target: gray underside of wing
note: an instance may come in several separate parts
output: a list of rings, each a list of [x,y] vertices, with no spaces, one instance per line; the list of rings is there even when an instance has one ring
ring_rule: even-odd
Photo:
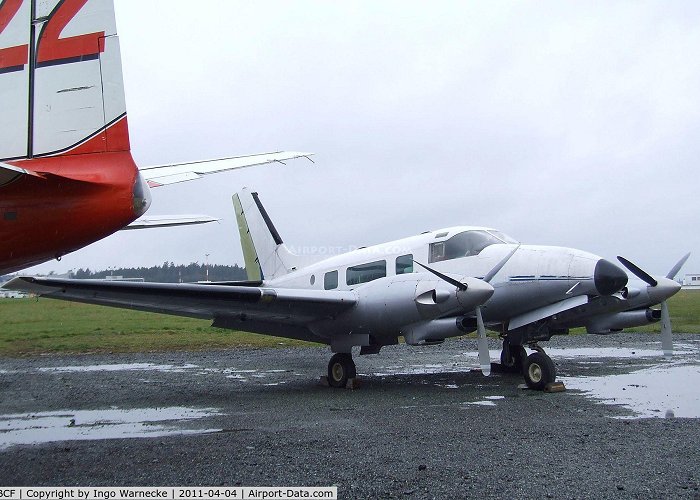
[[[308,330],[307,325],[319,320],[331,318],[353,307],[357,299],[353,292],[271,288],[250,286],[127,282],[96,280],[78,280],[20,277],[9,281],[3,288],[31,293],[50,298],[213,320],[215,326],[231,328],[277,336],[322,341]]]

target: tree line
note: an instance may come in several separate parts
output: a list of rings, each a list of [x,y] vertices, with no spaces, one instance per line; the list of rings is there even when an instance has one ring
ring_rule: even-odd
[[[239,281],[248,279],[245,270],[236,264],[232,266],[227,265],[191,263],[187,265],[176,265],[172,262],[166,262],[159,266],[131,268],[118,268],[96,271],[81,268],[70,274],[72,278],[81,279],[104,279],[110,276],[119,276],[123,278],[142,279],[147,282],[156,282],[182,283],[202,281],[206,280],[208,270],[208,281]]]

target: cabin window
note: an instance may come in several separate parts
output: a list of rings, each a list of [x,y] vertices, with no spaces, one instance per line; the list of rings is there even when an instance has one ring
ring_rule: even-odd
[[[413,257],[412,253],[407,255],[403,255],[396,258],[396,275],[408,273],[413,273]]]
[[[429,260],[431,263],[440,261],[445,260],[445,242],[434,243],[430,244],[430,256]]]
[[[324,278],[324,289],[329,290],[334,289],[338,287],[338,270],[325,273]]]
[[[493,244],[514,243],[513,239],[499,233],[495,235],[483,230],[475,230],[459,233],[442,242],[437,242],[430,245],[430,263],[477,255],[485,248]]]
[[[346,281],[347,285],[354,285],[369,282],[386,276],[386,261],[385,260],[373,262],[347,268],[346,273]]]

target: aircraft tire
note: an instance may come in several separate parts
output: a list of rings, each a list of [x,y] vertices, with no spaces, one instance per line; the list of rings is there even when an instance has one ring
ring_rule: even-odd
[[[356,367],[351,355],[348,353],[338,353],[333,355],[328,365],[328,382],[331,387],[342,388],[346,386],[348,379],[356,377]]]
[[[527,385],[530,389],[537,390],[543,390],[547,384],[555,381],[556,377],[556,368],[550,357],[543,353],[539,352],[535,352],[527,357],[523,365],[523,374]]]

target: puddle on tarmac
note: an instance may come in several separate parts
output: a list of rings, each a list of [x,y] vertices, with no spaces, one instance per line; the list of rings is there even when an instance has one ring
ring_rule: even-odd
[[[229,378],[243,378],[244,375],[251,376],[255,378],[264,378],[271,375],[275,375],[284,373],[288,370],[280,369],[261,370],[253,369],[221,368],[203,368],[195,364],[184,364],[180,365],[168,364],[140,363],[132,363],[130,364],[111,364],[41,367],[37,369],[39,372],[48,373],[74,373],[97,372],[143,371],[153,371],[177,373],[191,372],[197,375],[219,374],[223,374]]]
[[[397,366],[395,365],[383,367],[377,372],[373,372],[368,375],[382,377],[400,375],[414,375],[429,374],[452,373],[456,373],[468,371],[474,367],[470,364],[459,364],[451,362],[448,364],[413,364],[405,366]]]
[[[580,348],[567,348],[549,347],[546,343],[542,343],[541,346],[545,348],[546,353],[555,360],[559,358],[569,359],[582,357],[591,358],[663,358],[663,353],[659,344],[659,347],[651,346],[649,348],[621,347],[602,347]],[[679,355],[687,355],[698,351],[698,347],[684,343],[675,346],[674,354]],[[501,352],[500,350],[490,350],[490,356],[493,362],[499,360]],[[470,352],[468,351],[462,354],[467,357],[472,356],[477,356],[476,352]],[[528,350],[528,354],[535,351]]]
[[[567,388],[585,391],[586,395],[598,399],[605,404],[621,405],[633,411],[636,416],[628,418],[673,417],[700,418],[700,394],[697,389],[700,379],[700,366],[694,363],[677,362],[664,365],[662,364],[625,374],[593,377],[561,377]]]
[[[184,371],[189,369],[198,368],[198,366],[191,364],[177,365],[145,363],[132,363],[130,364],[108,364],[96,365],[74,366],[40,367],[37,371],[44,372],[70,373],[79,372],[118,371]]]
[[[370,375],[382,377],[394,375],[413,375],[445,373],[463,372],[478,368],[477,352],[473,351],[468,351],[456,356],[452,356],[452,361],[442,364],[426,364],[392,365],[383,367]],[[605,358],[631,359],[638,358],[663,358],[662,349],[646,348],[605,347],[603,348],[547,348],[546,352],[554,359],[588,358],[593,360]],[[676,346],[675,355],[681,356],[699,352],[697,346],[683,344]],[[496,362],[500,359],[501,350],[490,350],[491,361]],[[457,358],[465,361],[454,362]],[[591,364],[597,361],[590,361]]]
[[[496,402],[488,400],[487,400],[482,401],[468,402],[462,403],[466,405],[489,406],[496,406]]]
[[[482,401],[465,402],[461,404],[465,405],[491,406],[497,406],[495,401],[505,399],[505,396],[499,395],[494,395],[492,396],[488,396],[484,397]]]
[[[38,444],[68,440],[97,440],[123,438],[142,438],[189,434],[197,434],[217,432],[221,429],[210,429],[184,428],[188,423],[220,414],[220,409],[210,408],[165,407],[156,408],[119,409],[115,408],[96,410],[63,410],[33,413],[0,415],[0,450],[16,445]]]

